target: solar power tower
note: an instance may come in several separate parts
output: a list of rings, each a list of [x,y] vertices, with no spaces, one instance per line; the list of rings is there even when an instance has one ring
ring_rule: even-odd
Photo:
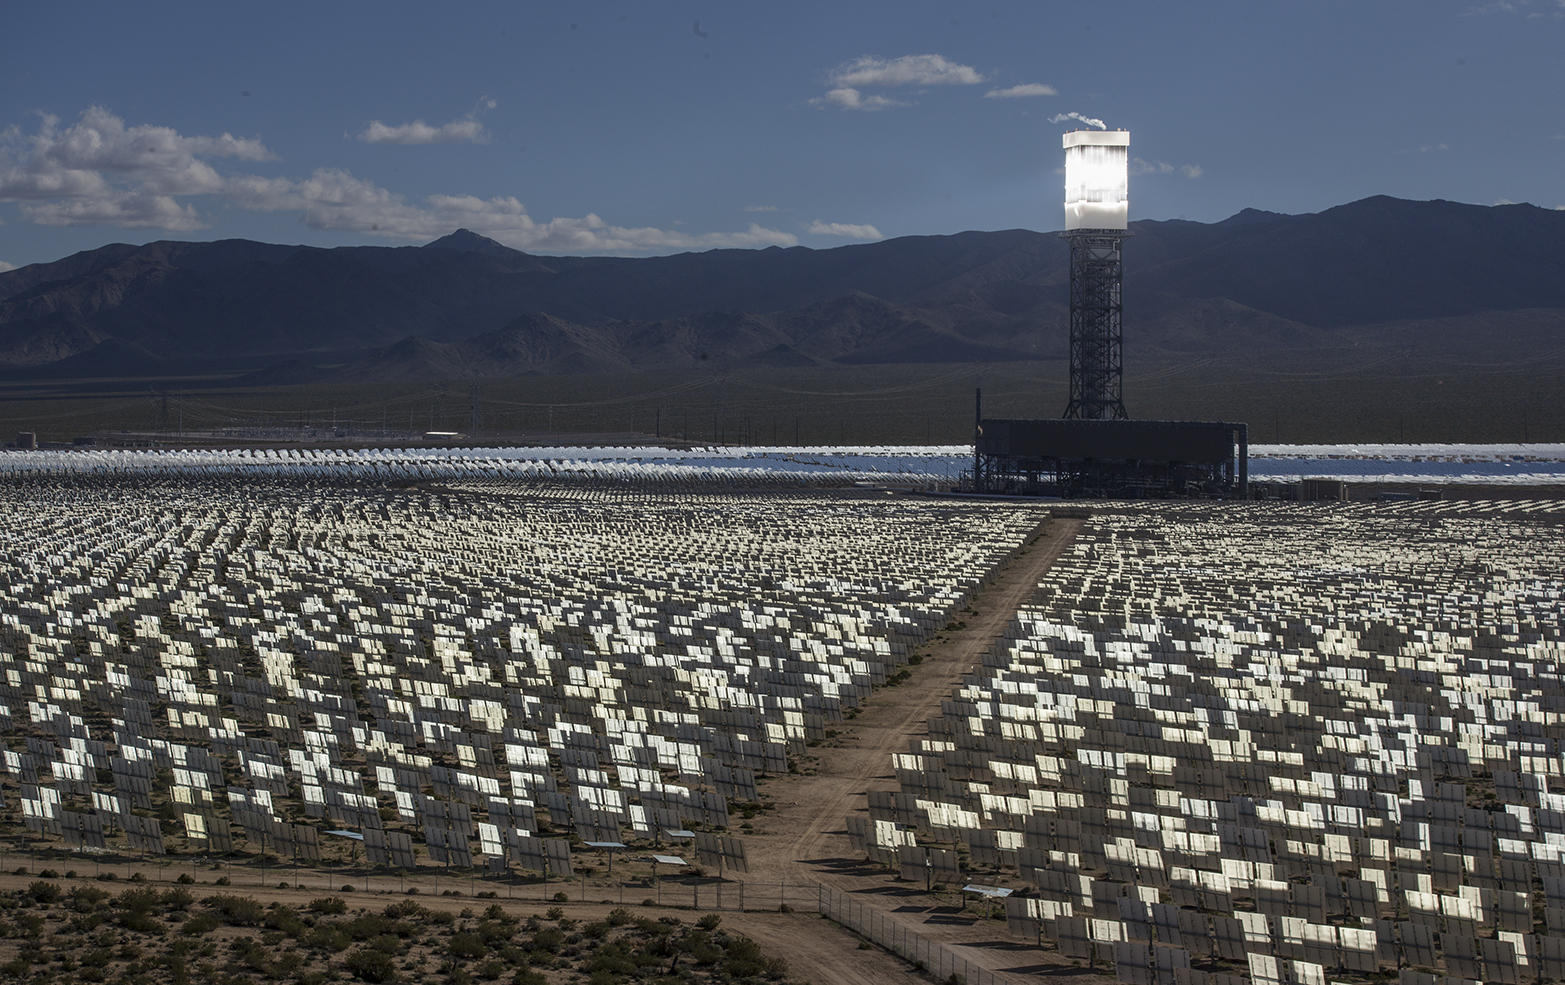
[[[1064,418],[1087,420],[1124,420],[1128,416],[1122,400],[1122,242],[1128,235],[1128,131],[1077,130],[1062,135],[1066,156],[1066,227],[1061,236],[1070,243],[1070,397]]]

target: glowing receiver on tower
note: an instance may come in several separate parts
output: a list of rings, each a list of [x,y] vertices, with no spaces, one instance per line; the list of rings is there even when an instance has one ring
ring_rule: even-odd
[[[1066,230],[1085,229],[1128,229],[1128,155],[1129,135],[1127,131],[1078,130],[1063,134],[1063,143],[1066,153]]]

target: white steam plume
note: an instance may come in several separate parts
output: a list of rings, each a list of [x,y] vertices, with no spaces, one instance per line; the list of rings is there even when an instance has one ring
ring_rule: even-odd
[[[1101,120],[1087,117],[1074,111],[1057,115],[1051,118],[1049,122],[1054,123],[1060,123],[1070,119],[1075,119],[1089,126],[1095,127],[1099,129],[1106,129],[1106,124]]]

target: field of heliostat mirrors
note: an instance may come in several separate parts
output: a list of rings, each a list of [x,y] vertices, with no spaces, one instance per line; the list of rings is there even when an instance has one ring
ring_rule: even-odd
[[[762,491],[472,475],[435,483],[279,470],[248,476],[10,474],[0,486],[0,981],[391,981],[510,982],[759,981],[1170,982],[1527,982],[1565,979],[1565,687],[1560,679],[1564,511],[1549,501],[1480,501],[1383,504],[981,502],[817,484]]]

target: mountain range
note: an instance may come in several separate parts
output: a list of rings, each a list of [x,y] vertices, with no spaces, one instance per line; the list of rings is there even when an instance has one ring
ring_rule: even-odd
[[[13,379],[225,375],[238,384],[474,377],[730,366],[798,366],[1057,359],[1067,355],[1068,250],[1057,234],[1014,230],[900,238],[830,249],[719,250],[648,258],[534,256],[462,229],[421,247],[305,247],[236,240],[114,245],[0,273],[0,372]],[[1248,209],[1220,222],[1139,221],[1125,247],[1125,346],[1145,358],[1248,355],[1273,360],[1389,343],[1454,358],[1487,357],[1522,331],[1535,345],[1565,332],[1565,213],[1524,205],[1480,206],[1374,197],[1312,214],[1286,215]]]

